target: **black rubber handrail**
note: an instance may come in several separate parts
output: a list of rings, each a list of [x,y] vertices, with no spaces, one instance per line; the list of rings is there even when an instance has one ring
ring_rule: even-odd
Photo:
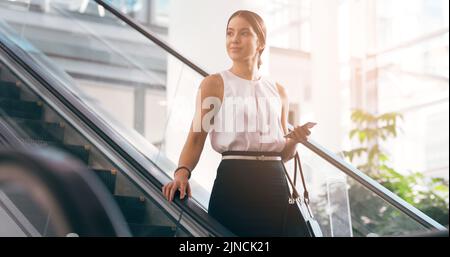
[[[104,8],[113,14],[118,18],[126,23],[131,27],[143,35],[154,43],[162,48],[166,51],[198,73],[205,77],[209,75],[208,73],[179,53],[172,47],[166,42],[165,42],[146,28],[135,21],[130,17],[122,13],[110,5],[101,0],[93,0]]]
[[[12,149],[21,150],[26,149],[26,147],[24,143],[17,134],[21,134],[21,133],[20,129],[11,126],[11,124],[8,120],[8,117],[3,113],[1,109],[0,110],[0,147],[6,149]]]

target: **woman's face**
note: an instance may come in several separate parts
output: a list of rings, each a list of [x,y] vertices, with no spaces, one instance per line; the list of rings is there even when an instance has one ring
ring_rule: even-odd
[[[261,48],[259,45],[259,41],[257,35],[248,22],[243,18],[238,16],[231,19],[228,25],[226,36],[226,42],[227,52],[229,56],[234,62],[238,62],[250,60],[255,58]]]

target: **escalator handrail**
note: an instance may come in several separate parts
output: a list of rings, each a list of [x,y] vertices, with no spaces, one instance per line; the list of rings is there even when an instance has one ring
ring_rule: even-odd
[[[446,228],[422,212],[399,197],[359,170],[353,167],[347,163],[341,160],[336,156],[325,148],[310,140],[304,143],[305,147],[306,147],[324,159],[343,172],[356,180],[369,190],[382,198],[416,221],[428,228],[434,228],[440,230],[446,230]],[[116,9],[102,0],[93,0],[125,22],[130,26],[141,33],[150,40],[171,54],[185,64],[200,74],[204,77],[210,75],[176,51],[164,41],[160,39],[146,28],[126,15]]]
[[[3,114],[0,113],[0,147],[8,149],[12,148],[17,149],[26,149],[25,145],[21,139],[17,136],[17,128],[12,128],[10,124],[6,121],[6,117],[3,117]]]
[[[333,153],[312,140],[308,138],[308,141],[301,143],[307,148],[331,164],[338,169],[354,179],[364,186],[366,188],[380,197],[395,207],[408,216],[427,228],[441,230],[447,230],[447,228],[440,224],[424,213],[401,198],[384,187],[376,181],[359,170],[338,157]]]
[[[154,43],[162,48],[166,51],[198,73],[205,77],[209,75],[208,73],[185,57],[178,52],[166,42],[165,42],[153,33],[143,26],[138,23],[128,16],[119,11],[111,5],[106,3],[102,0],[93,0],[113,14],[118,18],[126,23],[131,27],[139,32]]]
[[[162,187],[161,181],[150,174],[144,166],[145,158],[141,158],[143,154],[132,147],[116,132],[101,119],[92,113],[92,111],[78,98],[66,89],[62,82],[55,79],[48,71],[37,65],[35,60],[14,43],[0,34],[0,50],[2,50],[33,77],[43,86],[61,101],[63,105],[67,108],[78,118],[91,129],[103,140],[113,148],[122,157],[142,175],[146,178],[149,183],[158,188]],[[207,230],[209,234],[216,236],[233,236],[233,234],[220,224],[209,216],[198,204],[191,201],[183,201],[177,198],[174,201],[175,205],[188,216],[203,226]],[[168,176],[155,163],[151,163],[155,168],[161,170],[161,175]]]

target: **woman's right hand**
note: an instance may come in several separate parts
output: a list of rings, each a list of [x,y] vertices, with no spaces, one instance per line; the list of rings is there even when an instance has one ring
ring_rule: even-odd
[[[169,202],[173,202],[172,201],[177,190],[181,191],[180,192],[180,199],[184,199],[184,198],[187,192],[188,196],[188,197],[192,197],[191,190],[189,183],[189,173],[190,172],[185,169],[178,170],[175,174],[174,180],[168,183],[162,187],[162,191],[164,195]]]
[[[301,126],[295,126],[293,130],[286,135],[285,136],[286,138],[290,138],[296,141],[297,142],[304,142],[308,140],[308,136],[311,134],[310,129],[311,129],[318,123],[312,122],[307,122],[307,123]]]

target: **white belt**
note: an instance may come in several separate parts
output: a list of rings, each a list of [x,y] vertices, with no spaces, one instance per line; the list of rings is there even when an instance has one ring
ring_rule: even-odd
[[[283,159],[279,156],[266,156],[262,155],[258,156],[254,156],[236,155],[223,155],[222,158],[222,160],[232,159],[247,160],[251,160],[270,161],[280,161]]]

